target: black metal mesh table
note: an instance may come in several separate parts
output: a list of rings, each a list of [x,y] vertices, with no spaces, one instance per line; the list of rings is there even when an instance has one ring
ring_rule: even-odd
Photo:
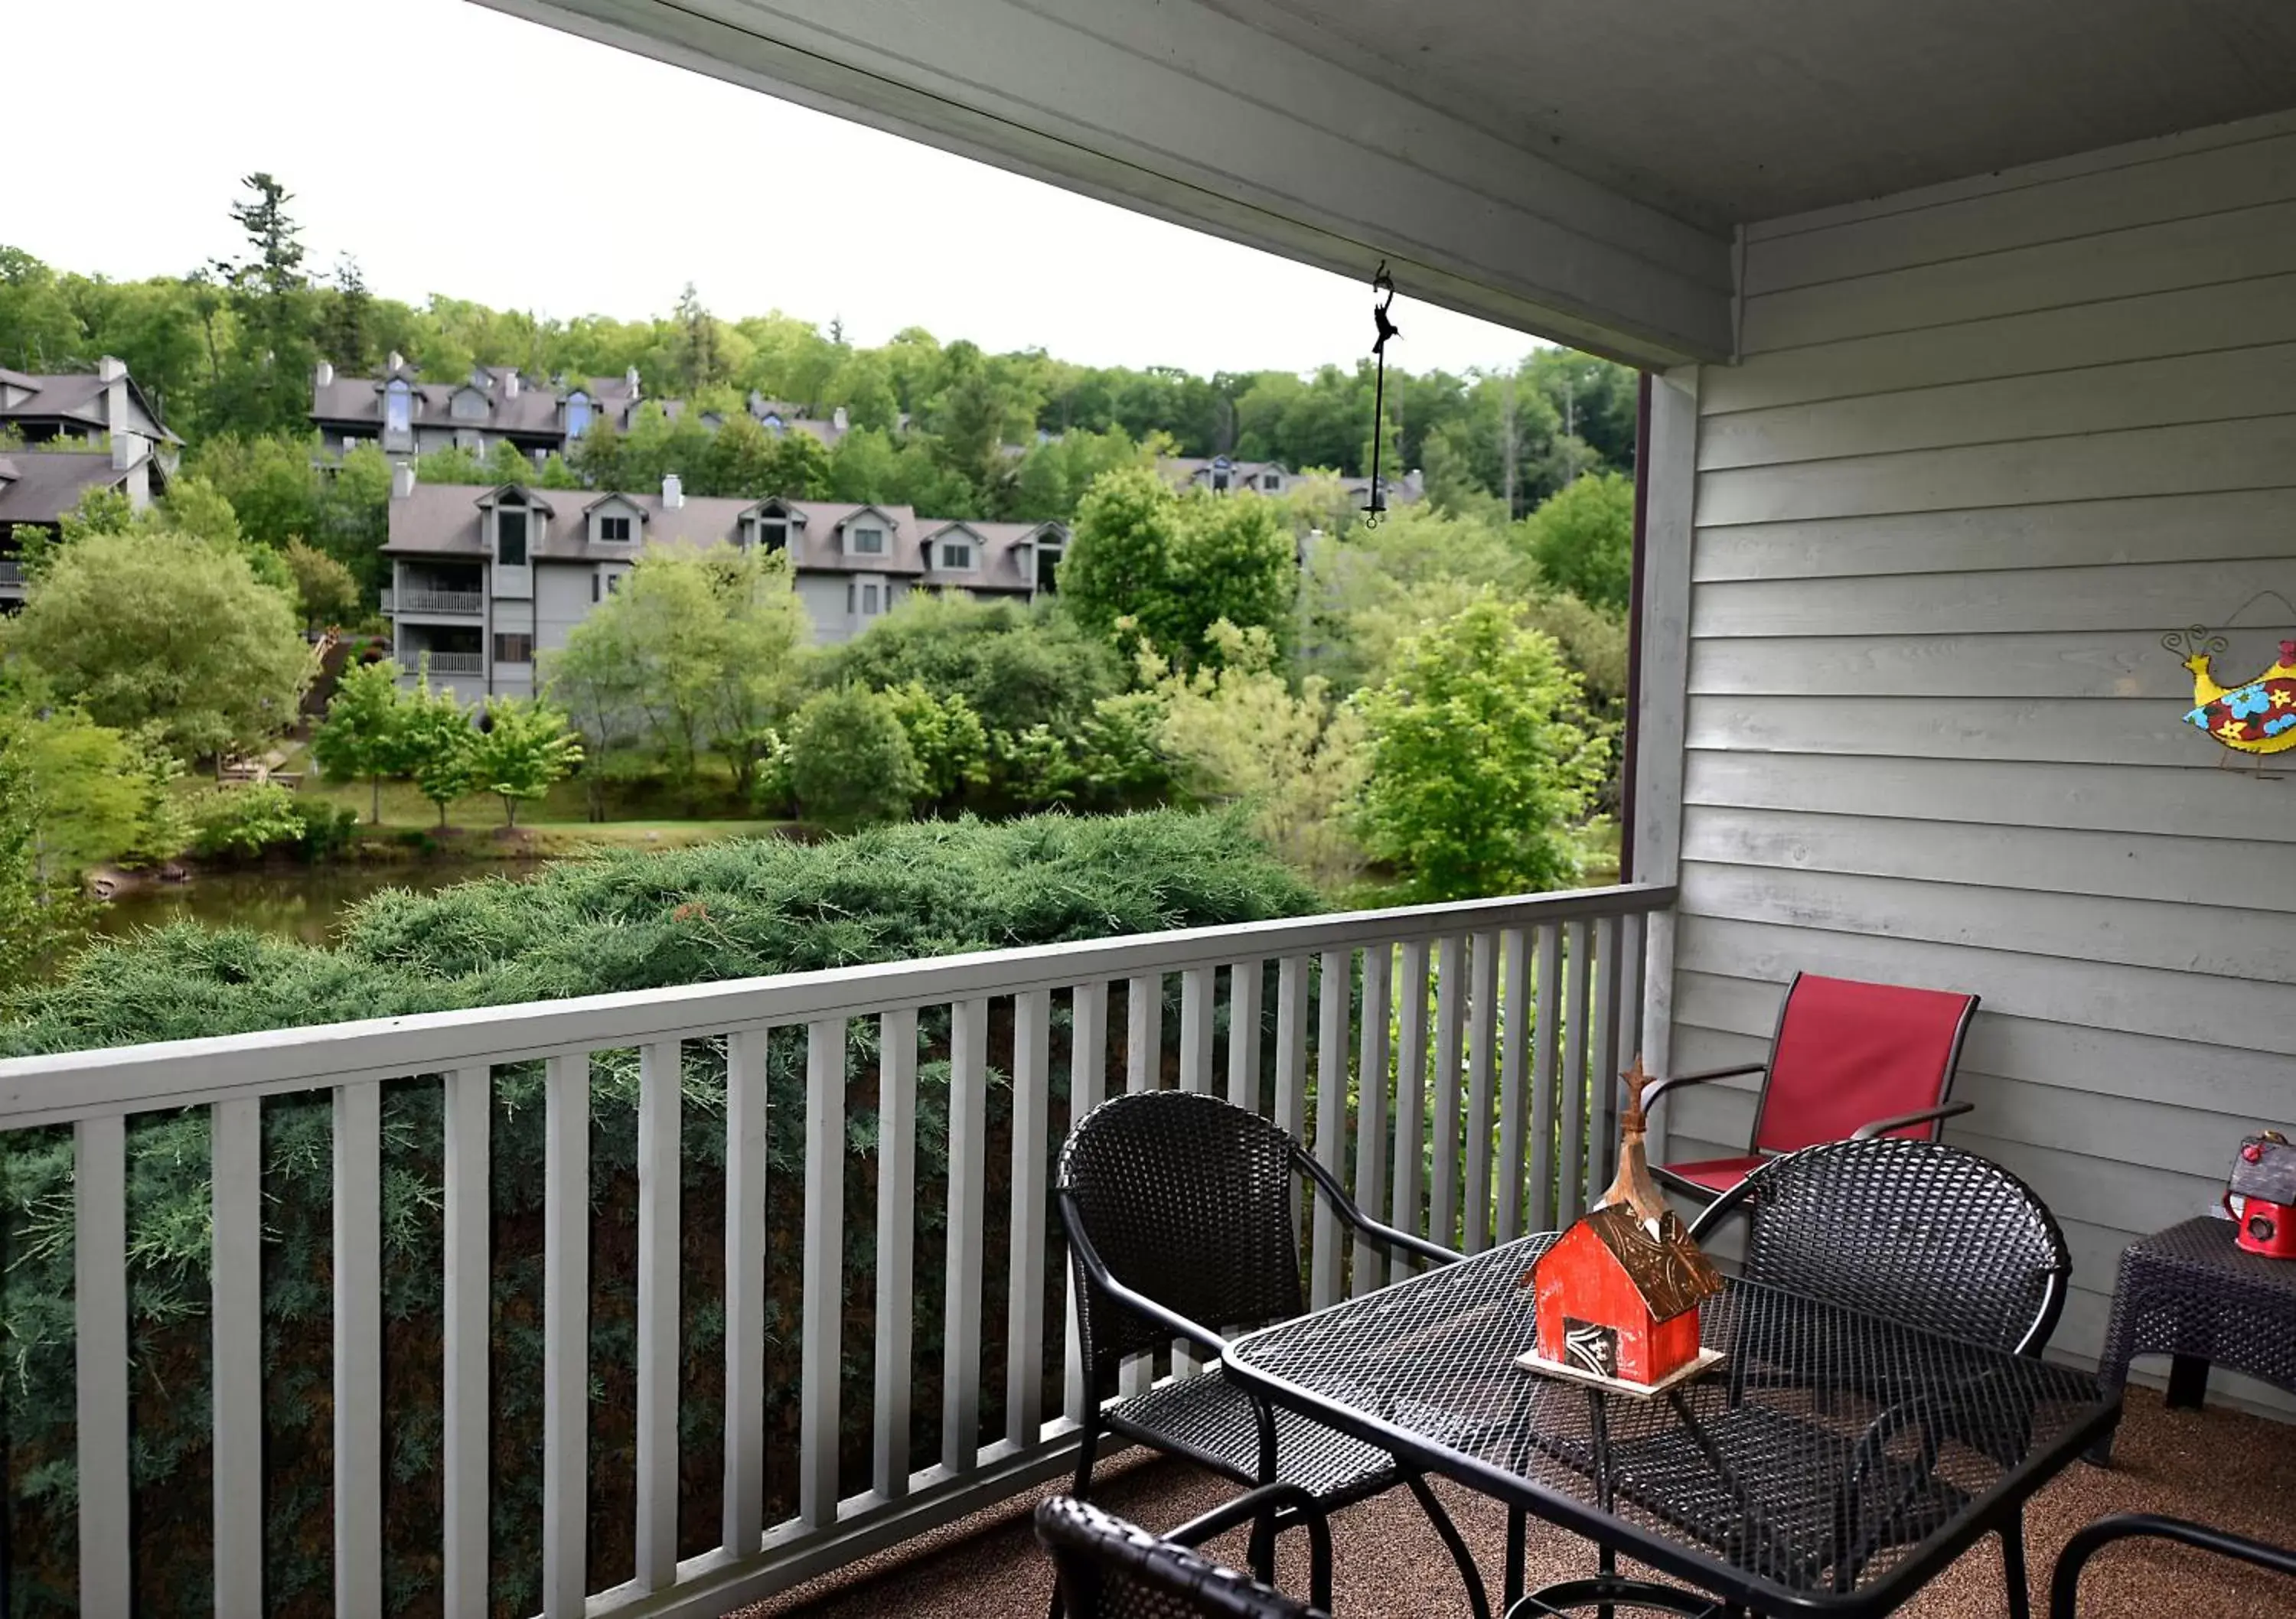
[[[2133,1356],[2155,1353],[2173,1356],[2168,1395],[2169,1406],[2196,1408],[2202,1403],[2210,1365],[2221,1364],[2296,1394],[2296,1261],[2264,1257],[2236,1247],[2232,1221],[2203,1214],[2132,1243],[2122,1254],[2099,1377],[2116,1394],[2123,1386]],[[2099,1463],[2109,1459],[2110,1435],[2092,1452]]]
[[[1893,1609],[1980,1536],[2011,1520],[2027,1497],[2118,1420],[2119,1397],[2089,1375],[1736,1280],[1703,1307],[1702,1339],[1727,1357],[1714,1369],[1651,1399],[1616,1394],[1518,1369],[1536,1334],[1525,1273],[1553,1235],[1537,1235],[1236,1340],[1226,1358],[1229,1376],[1365,1441],[1734,1603],[1764,1614],[1880,1615]],[[1511,1547],[1506,1595],[1519,1594],[1520,1549]]]

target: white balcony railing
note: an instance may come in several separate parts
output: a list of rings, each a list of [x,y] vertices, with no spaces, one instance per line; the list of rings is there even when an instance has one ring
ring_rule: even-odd
[[[1476,1248],[1577,1214],[1605,1179],[1615,1074],[1641,1025],[1644,921],[1673,891],[1647,886],[1292,920],[0,1062],[0,1130],[72,1126],[79,1611],[102,1615],[132,1607],[127,1121],[168,1109],[206,1109],[212,1161],[214,1586],[217,1612],[260,1612],[264,1539],[263,1100],[303,1092],[332,1098],[332,1552],[335,1612],[379,1614],[384,1582],[384,1175],[412,1173],[383,1126],[385,1085],[431,1087],[444,1156],[419,1204],[440,1211],[444,1416],[439,1433],[445,1612],[487,1612],[490,1500],[490,1145],[501,1065],[541,1066],[541,1612],[562,1619],[641,1604],[645,1614],[719,1615],[990,1503],[1069,1468],[1086,1392],[1046,1190],[1055,1135],[1111,1087],[1211,1090],[1278,1118],[1382,1218]],[[681,1324],[699,1304],[724,1326],[723,1514],[714,1549],[679,1559]],[[603,1592],[587,1589],[594,1378],[615,1374],[633,1386],[635,1450],[615,1492],[635,1503],[635,1577]],[[723,1114],[724,1271],[681,1300],[682,1109]],[[946,1293],[919,1285],[917,1202],[942,1170],[918,1166],[920,1026],[930,1062],[947,1057]],[[945,1298],[938,1457],[912,1450],[915,1308]],[[1375,1251],[1348,1252],[1332,1219],[1312,1222],[1310,1296],[1318,1305],[1384,1280]],[[589,1309],[615,1267],[635,1289],[635,1368],[592,1365]],[[593,1124],[594,1057],[638,1051],[633,1142]],[[602,1165],[635,1163],[635,1207],[596,1215],[635,1239],[593,1244],[593,1132]],[[802,1166],[802,1229],[768,1231],[768,1136]],[[796,1437],[772,1438],[767,1296],[780,1284],[770,1343],[795,1365]],[[1000,1179],[1010,1195],[1003,1281],[984,1293],[986,1208]],[[768,1043],[789,1074],[802,1043],[801,1132],[786,1106],[767,1120]],[[1009,1076],[1010,1170],[990,1164],[992,1049]],[[847,1211],[873,1221],[873,1284],[848,1286]],[[870,1149],[848,1147],[849,1086],[877,1114]],[[870,1435],[840,1467],[840,1419],[850,1403]],[[870,1344],[849,1344],[845,1318],[873,1293]],[[1004,1300],[1003,1329],[984,1344],[983,1296]],[[983,1440],[984,1397],[1003,1408],[1002,1433]],[[768,1469],[789,1515],[768,1523]],[[873,1371],[840,1374],[849,1352]]]
[[[406,614],[476,617],[483,614],[485,601],[483,592],[410,588],[384,592],[383,611]]]
[[[429,669],[433,675],[477,675],[484,673],[485,662],[482,653],[414,650],[401,651],[397,660],[405,670],[411,672],[423,666],[426,659]]]
[[[12,559],[0,560],[0,588],[21,589],[24,577],[21,562]]]

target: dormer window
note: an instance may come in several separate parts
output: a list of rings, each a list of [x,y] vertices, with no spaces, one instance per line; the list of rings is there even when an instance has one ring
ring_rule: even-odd
[[[385,391],[385,427],[388,431],[403,434],[411,430],[411,391],[406,381],[394,379],[387,386]]]
[[[509,568],[524,568],[528,560],[528,513],[524,511],[505,505],[496,511],[496,561],[499,566]]]
[[[936,570],[949,571],[971,570],[975,566],[973,547],[969,542],[962,540],[943,540],[936,544],[934,563]]]
[[[599,540],[609,543],[628,544],[632,537],[632,519],[626,515],[608,515],[599,518]]]
[[[761,421],[765,428],[776,435],[782,434],[784,428],[783,421],[778,413],[769,412],[762,417]]]
[[[1271,471],[1264,475],[1261,481],[1263,490],[1269,492],[1277,492],[1281,487],[1281,478],[1279,474]]]
[[[592,421],[592,403],[587,394],[578,389],[569,396],[565,403],[565,432],[570,439],[581,437],[587,430]]]
[[[475,389],[466,388],[456,392],[451,401],[450,411],[453,417],[462,420],[482,420],[488,414],[488,404],[485,396]]]
[[[855,527],[852,532],[852,549],[857,555],[883,555],[886,549],[885,532],[881,527]]]
[[[760,515],[757,521],[758,544],[761,549],[769,553],[785,551],[789,542],[789,520],[785,516],[769,513]]]

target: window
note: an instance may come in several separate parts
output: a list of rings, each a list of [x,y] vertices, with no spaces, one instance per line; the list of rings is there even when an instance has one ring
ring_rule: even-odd
[[[611,594],[618,593],[620,580],[623,576],[619,571],[607,574],[605,582],[607,593]]]
[[[519,568],[527,567],[527,515],[523,511],[498,510],[496,513],[496,561],[499,566]]]
[[[1230,487],[1230,475],[1226,471],[1215,471],[1211,478],[1211,487],[1215,492],[1226,492]]]
[[[594,604],[601,601],[601,576],[594,573],[591,583],[591,601]]]
[[[876,616],[881,610],[881,587],[877,583],[870,582],[863,585],[861,593],[861,611],[863,616]]]
[[[407,383],[395,380],[387,385],[385,395],[385,427],[388,431],[403,434],[411,430],[411,394]]]
[[[1280,475],[1270,471],[1263,476],[1262,482],[1263,490],[1273,492],[1279,490],[1281,486]]]
[[[853,532],[853,550],[859,554],[880,555],[885,552],[885,536],[882,528],[869,527],[856,528]]]
[[[581,437],[587,430],[592,420],[592,405],[586,393],[578,390],[569,396],[565,403],[566,433],[570,439]]]
[[[935,562],[937,568],[946,570],[969,570],[974,567],[973,548],[969,543],[955,541],[942,541],[935,547]]]
[[[1037,589],[1040,592],[1049,593],[1055,591],[1057,568],[1062,554],[1062,550],[1056,545],[1040,545],[1036,551],[1036,571]]]
[[[527,664],[532,661],[532,635],[528,633],[513,633],[497,632],[494,637],[494,661],[497,664]]]
[[[472,388],[456,391],[451,402],[451,414],[455,418],[466,420],[480,420],[488,414],[488,402],[485,397]]]
[[[770,553],[786,550],[789,537],[789,521],[784,516],[761,516],[758,521],[758,540],[762,548]]]
[[[632,519],[626,515],[615,516],[602,516],[599,520],[599,537],[603,542],[627,544],[630,541]]]

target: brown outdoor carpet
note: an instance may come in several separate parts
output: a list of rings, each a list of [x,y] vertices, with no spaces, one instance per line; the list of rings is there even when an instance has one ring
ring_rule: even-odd
[[[2112,1469],[2077,1464],[2029,1505],[2027,1530],[2036,1617],[2045,1616],[2048,1574],[2063,1542],[2079,1527],[2105,1514],[2138,1509],[2186,1517],[2284,1544],[2296,1543],[2296,1430],[2230,1410],[2168,1412],[2154,1392],[2132,1388]],[[1033,1540],[1027,1515],[1046,1489],[748,1610],[754,1616],[801,1615],[815,1619],[1044,1619],[1050,1573]],[[2080,1619],[2296,1619],[2296,1583],[2157,1542],[2128,1541],[2101,1553],[2084,1581]],[[1340,1619],[1464,1615],[1468,1610],[1454,1565],[1408,1493],[1398,1492],[1334,1516],[1334,1609]],[[1222,1501],[1234,1487],[1177,1463],[1156,1461],[1107,1469],[1095,1493],[1100,1503],[1151,1528],[1168,1528]],[[1988,1538],[1898,1612],[1909,1619],[1991,1619],[2006,1612],[1997,1542]],[[1437,1485],[1496,1593],[1504,1546],[1505,1512],[1492,1502],[1447,1484]],[[1593,1572],[1593,1551],[1584,1543],[1532,1524],[1529,1554],[1532,1586]],[[1295,1533],[1279,1554],[1279,1579],[1288,1590],[1306,1590],[1305,1550]],[[1231,1564],[1242,1560],[1242,1532],[1213,1549]],[[1643,1619],[1621,1607],[1618,1619]]]

